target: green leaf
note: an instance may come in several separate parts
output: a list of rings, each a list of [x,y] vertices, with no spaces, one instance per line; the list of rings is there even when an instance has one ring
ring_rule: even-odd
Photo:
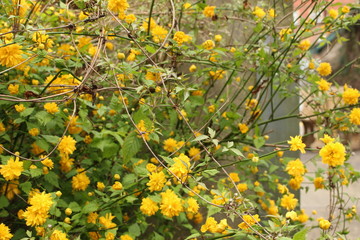
[[[217,174],[218,173],[220,172],[216,169],[208,169],[210,170],[205,170],[201,173],[205,176],[208,175],[209,176],[213,176]]]
[[[29,193],[32,187],[32,186],[31,182],[26,182],[19,184],[20,189],[27,194]]]
[[[156,49],[153,47],[149,45],[146,45],[145,48],[148,52],[152,54],[156,52]]]
[[[255,147],[259,149],[260,148],[265,144],[266,140],[262,137],[258,137],[254,139],[254,143]]]
[[[73,212],[77,212],[81,211],[81,209],[80,205],[76,202],[72,202],[68,205],[68,209],[69,207]]]
[[[234,152],[237,156],[240,156],[245,158],[245,157],[241,152],[241,151],[235,148],[230,148],[230,151]]]
[[[86,214],[88,213],[97,211],[99,207],[97,203],[95,202],[91,202],[87,204],[83,207],[82,212]]]
[[[220,212],[221,210],[221,208],[220,207],[212,206],[212,205],[208,207],[208,213],[207,217],[209,217],[215,214],[216,213]]]
[[[59,140],[59,137],[58,136],[46,135],[42,135],[42,136],[48,143],[57,144]]]
[[[59,180],[59,179],[58,175],[51,171],[49,173],[44,176],[45,181],[46,181],[52,185],[58,188],[60,188],[58,180]]]
[[[193,234],[192,234],[185,239],[186,240],[199,237],[200,236],[202,235],[199,233],[195,233]]]
[[[29,116],[30,115],[31,115],[34,110],[34,108],[27,108],[22,112],[21,111],[20,116],[25,117]]]
[[[131,157],[135,156],[139,151],[141,148],[141,139],[139,139],[136,133],[130,133],[124,140],[124,142],[122,146],[122,150],[121,150],[124,161],[123,164],[125,164],[129,161]]]
[[[37,119],[40,124],[45,125],[49,122],[52,121],[52,115],[51,115],[44,111],[40,111],[35,114],[35,118]]]
[[[214,130],[209,127],[208,126],[208,131],[211,138],[215,138],[214,137],[216,133]]]
[[[207,139],[210,137],[205,135],[201,135],[192,140],[192,142],[199,141],[206,139]]]
[[[136,223],[134,224],[133,224],[130,226],[128,231],[134,236],[136,236],[134,237],[140,236],[141,233],[139,225]]]
[[[37,168],[35,169],[30,169],[30,174],[32,178],[37,177],[42,175],[42,169]]]
[[[298,232],[293,236],[293,240],[306,240],[306,235],[308,231],[308,229],[306,228]]]
[[[7,198],[3,195],[3,196],[0,197],[0,208],[4,208],[8,206],[9,206],[9,202]]]

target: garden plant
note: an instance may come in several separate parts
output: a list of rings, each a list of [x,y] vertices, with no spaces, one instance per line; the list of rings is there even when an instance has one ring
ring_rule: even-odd
[[[329,64],[313,57],[309,50],[315,46],[328,46],[327,34],[356,25],[360,17],[356,12],[357,4],[336,4],[332,1],[305,0],[295,9],[291,0],[257,1],[236,0],[232,1],[126,0],[1,0],[0,8],[0,240],[19,239],[48,239],[52,240],[83,239],[125,240],[138,239],[256,239],[305,240],[309,230],[318,231],[320,239],[349,239],[349,223],[360,220],[356,211],[357,197],[344,193],[344,188],[359,180],[360,175],[348,161],[352,151],[343,137],[345,133],[358,131],[360,123],[359,91],[348,84],[341,87],[332,79],[347,69],[359,67],[358,57],[335,72]],[[299,203],[299,189],[306,189],[305,183],[311,183],[318,189],[326,190],[330,200],[327,214],[320,216],[301,210]],[[306,146],[298,132],[299,120],[311,118],[317,125],[313,133],[322,143],[321,147]],[[315,151],[317,155],[306,164],[299,157],[307,151]],[[294,134],[279,140],[286,128],[293,129]],[[300,115],[299,106],[311,109],[311,114]],[[300,16],[293,18],[293,11],[306,9]],[[341,43],[349,40],[338,34],[336,41]],[[313,164],[315,171],[307,171],[308,164]],[[282,122],[281,129],[273,124]],[[294,124],[285,124],[290,119]]]

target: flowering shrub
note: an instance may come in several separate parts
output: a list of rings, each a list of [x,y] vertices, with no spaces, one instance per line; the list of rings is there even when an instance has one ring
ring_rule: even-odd
[[[4,0],[0,9],[0,112],[0,192],[0,239],[48,239],[55,240],[78,239],[217,239],[230,237],[236,239],[305,239],[308,229],[317,227],[324,240],[337,236],[346,240],[348,222],[357,218],[354,196],[347,197],[340,189],[358,180],[359,175],[348,161],[351,150],[342,143],[341,132],[357,131],[360,123],[359,92],[347,85],[342,90],[332,80],[333,70],[330,64],[313,58],[309,52],[314,40],[325,40],[326,34],[355,24],[360,16],[349,14],[350,6],[331,6],[332,1],[301,1],[313,14],[303,15],[284,28],[283,22],[291,14],[290,1],[274,6],[261,0],[256,7],[246,3],[208,5],[202,2],[160,1],[95,0],[59,1]],[[269,124],[287,119],[309,118],[316,118],[318,138],[324,143],[321,149],[312,149],[304,143],[300,135],[288,136],[280,141],[271,139],[283,129],[276,129]],[[315,220],[299,207],[298,191],[305,181],[313,181],[315,188],[330,191],[329,215]],[[278,114],[290,97],[299,97],[313,110],[311,116],[298,115],[298,106],[292,106],[285,115]],[[310,174],[297,154],[320,150],[315,160],[325,163]],[[230,21],[245,25],[243,38],[232,38],[228,26]],[[333,102],[331,109],[323,109],[326,102]],[[321,13],[329,14],[318,24]]]

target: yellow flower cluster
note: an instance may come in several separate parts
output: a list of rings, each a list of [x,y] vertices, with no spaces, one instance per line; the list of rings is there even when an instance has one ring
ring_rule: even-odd
[[[113,12],[122,14],[129,8],[129,4],[128,4],[127,0],[109,0],[108,3],[108,9]]]
[[[76,149],[75,145],[77,141],[70,136],[64,136],[61,140],[58,146],[58,150],[59,150],[61,154],[68,155],[73,153]]]
[[[318,84],[318,89],[322,91],[327,91],[329,90],[331,85],[333,84],[328,82],[325,79],[321,78],[320,81],[316,81],[317,86]]]
[[[104,227],[101,228],[105,229],[108,229],[113,228],[117,226],[116,224],[112,222],[112,218],[113,219],[116,217],[111,215],[113,214],[110,213],[106,213],[105,216],[101,216],[99,219],[99,223]]]
[[[161,191],[164,186],[166,182],[166,177],[164,173],[165,172],[159,171],[161,172],[153,172],[150,174],[149,175],[149,179],[150,179],[148,183],[146,184],[151,192],[156,191]]]
[[[191,41],[192,37],[188,35],[181,31],[177,31],[174,35],[173,40],[176,41],[178,45],[182,45],[184,43]]]
[[[168,33],[168,29],[167,31],[164,27],[157,25],[155,27],[151,28],[151,33],[153,37],[153,41],[157,43],[159,43],[163,42],[165,38]]]
[[[0,226],[0,239],[3,240],[10,240],[13,236],[10,231],[9,226],[8,228],[5,224],[1,223]]]
[[[159,208],[156,202],[151,199],[148,196],[147,198],[143,198],[142,201],[140,208],[140,211],[144,214],[150,216],[154,215],[158,210]]]
[[[203,11],[203,14],[206,18],[207,17],[211,18],[215,16],[215,12],[216,6],[206,6]]]
[[[350,122],[356,125],[360,125],[360,108],[356,108],[352,109],[350,114],[349,116]]]
[[[47,194],[44,192],[40,193],[38,192],[33,192],[30,196],[28,201],[31,206],[27,207],[26,211],[24,211],[23,216],[25,218],[27,227],[28,226],[36,226],[43,225],[48,217],[49,217],[48,213],[53,203],[51,196],[51,194]]]
[[[242,134],[244,134],[248,132],[249,128],[246,124],[242,123],[239,123],[238,126],[239,129]]]
[[[0,47],[0,65],[7,67],[13,67],[24,61],[23,57],[21,56],[25,53],[21,50],[22,48],[22,46],[18,44],[9,44],[9,45],[2,47]]]
[[[305,153],[306,152],[305,149],[306,145],[302,142],[302,137],[300,136],[296,136],[294,137],[290,137],[290,139],[287,143],[291,145],[290,147],[290,151],[295,151],[300,150],[301,153]]]
[[[160,205],[161,213],[165,216],[171,218],[174,216],[178,216],[183,210],[183,207],[181,199],[176,195],[176,193],[169,189],[165,190],[167,191],[161,193],[161,201]]]
[[[229,226],[227,222],[227,219],[222,219],[219,223],[212,217],[208,217],[205,223],[205,224],[202,225],[200,231],[203,232],[203,233],[208,231],[212,233],[221,233],[225,232],[228,227],[229,229]]]
[[[179,178],[181,182],[185,182],[188,177],[188,174],[191,172],[190,167],[191,166],[189,156],[188,158],[185,154],[181,153],[178,157],[173,158],[174,162],[174,164],[168,169],[174,174]]]
[[[253,12],[253,15],[257,16],[259,18],[264,18],[266,14],[264,10],[261,8],[257,6],[256,6]]]
[[[59,110],[59,109],[56,103],[55,102],[52,102],[44,104],[44,108],[48,113],[53,114],[58,112]]]
[[[327,144],[320,150],[319,154],[322,158],[322,162],[329,165],[330,166],[335,167],[344,163],[345,159],[346,151],[344,145],[338,142],[331,142]]]
[[[245,230],[247,230],[254,225],[259,222],[260,222],[260,219],[258,214],[252,215],[247,215],[247,214],[242,216],[243,222],[238,225],[239,228]]]
[[[165,151],[169,152],[173,152],[177,150],[183,146],[184,144],[184,142],[183,141],[179,141],[179,142],[176,140],[172,138],[167,138],[169,139],[164,140],[163,144],[165,145],[163,147]]]
[[[13,157],[11,157],[8,161],[6,165],[0,165],[0,174],[8,181],[16,179],[18,179],[24,169],[23,166],[23,162],[18,160],[20,159],[17,157],[16,156],[15,161]],[[15,153],[18,154],[20,153]]]
[[[298,199],[294,198],[295,195],[290,193],[285,195],[281,198],[280,206],[281,204],[281,207],[285,208],[289,211],[294,209],[296,206],[298,202]]]
[[[78,169],[79,173],[76,175],[72,177],[72,188],[76,191],[85,191],[89,184],[90,184],[90,180],[88,176],[87,176],[85,171],[82,170],[84,169]],[[79,172],[82,171],[84,172]]]
[[[51,235],[50,238],[50,240],[68,240],[67,235],[66,237],[66,233],[61,232],[63,231],[58,230],[54,230]]]
[[[324,63],[320,63],[317,69],[316,69],[318,73],[322,76],[327,76],[331,74],[332,73],[332,69],[330,64],[326,62],[322,62]]]
[[[353,105],[358,103],[358,100],[360,96],[360,94],[358,90],[353,88],[349,88],[345,83],[344,87],[344,91],[342,95],[342,99],[345,104]]]

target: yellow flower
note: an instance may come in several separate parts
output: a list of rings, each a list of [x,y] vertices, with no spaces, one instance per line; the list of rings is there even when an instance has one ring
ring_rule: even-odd
[[[322,162],[329,165],[333,167],[335,167],[344,163],[346,153],[344,145],[338,142],[331,142],[327,144],[320,150],[319,154],[322,158]]]
[[[20,105],[15,105],[15,110],[20,113],[21,112],[22,112],[27,108],[22,104],[18,104]]]
[[[240,132],[244,134],[248,132],[249,129],[247,125],[243,123],[239,123],[238,126],[238,127],[240,131]]]
[[[216,70],[216,72],[212,71],[209,72],[209,73],[212,78],[212,79],[217,80],[222,79],[224,78],[224,74],[227,73],[223,70]]]
[[[316,84],[318,84],[318,89],[322,91],[327,91],[329,90],[331,85],[333,84],[328,82],[325,79],[321,78],[320,81],[316,81]]]
[[[206,6],[203,11],[204,16],[207,17],[211,18],[215,16],[215,10],[216,6]]]
[[[241,183],[237,184],[236,188],[237,186],[237,188],[240,192],[244,192],[248,189],[248,185],[245,183]]]
[[[123,189],[123,185],[120,183],[122,182],[116,181],[115,182],[112,186],[112,189],[117,190],[122,190]]]
[[[148,183],[146,184],[151,192],[156,191],[161,191],[165,184],[167,180],[165,175],[162,171],[158,173],[154,172],[153,171],[150,175],[149,173],[149,179],[150,179]]]
[[[64,172],[65,173],[69,172],[72,168],[74,160],[73,158],[69,158],[68,154],[61,154],[60,152],[61,160],[59,162],[60,166],[60,170]]]
[[[311,43],[307,38],[306,40],[302,40],[299,44],[298,46],[301,50],[305,51],[309,49],[311,45]]]
[[[334,9],[330,9],[329,12],[329,16],[334,19],[336,19],[338,16],[338,11]]]
[[[257,214],[253,215],[244,215],[242,216],[243,222],[238,225],[239,228],[244,230],[248,230],[251,226],[255,225],[256,223],[260,221],[259,215]]]
[[[136,21],[136,16],[133,14],[128,14],[130,15],[126,15],[125,20],[128,24],[130,24]]]
[[[63,231],[58,230],[54,230],[51,235],[50,238],[50,240],[68,240],[67,236],[66,238],[66,233],[61,232]]]
[[[265,17],[266,14],[264,10],[261,8],[257,6],[256,6],[253,12],[253,15],[255,15],[259,18],[261,18]]]
[[[215,42],[220,42],[222,40],[222,36],[220,35],[215,35],[214,38]]]
[[[142,201],[140,208],[140,211],[144,214],[150,216],[154,215],[158,210],[159,208],[156,202],[152,200],[148,197],[147,198],[143,198]]]
[[[20,63],[24,60],[22,56],[23,53],[25,53],[21,50],[22,46],[18,44],[9,44],[9,45],[2,47],[0,47],[0,65],[2,65],[6,67],[12,67],[19,64]]]
[[[324,230],[326,230],[330,228],[331,224],[328,220],[322,219],[320,219],[319,223],[319,227]]]
[[[197,69],[196,64],[195,66],[194,64],[189,67],[189,72],[195,72]]]
[[[33,128],[29,130],[29,134],[32,136],[36,136],[39,135],[40,132],[38,128]]]
[[[90,184],[90,180],[88,176],[87,177],[86,172],[82,172],[72,177],[72,188],[76,191],[85,191],[89,184]]]
[[[94,212],[91,212],[87,217],[87,223],[91,223],[96,224],[97,219],[98,217],[98,213]]]
[[[356,125],[360,125],[360,108],[356,108],[352,109],[350,114],[349,116],[350,122]]]
[[[301,214],[298,215],[298,221],[302,222],[300,223],[306,223],[304,222],[308,221],[309,217],[305,212],[305,211],[303,208],[301,211]]]
[[[18,179],[24,169],[23,166],[23,162],[18,160],[20,159],[17,157],[16,156],[15,161],[13,157],[11,157],[8,161],[6,165],[0,165],[0,173],[5,179],[5,180],[9,181],[14,179]]]
[[[11,95],[15,95],[18,94],[19,90],[19,85],[17,84],[9,84],[8,89],[8,90]]]
[[[118,13],[123,13],[129,8],[129,4],[128,4],[127,0],[109,0],[108,3],[108,9],[113,12]]]
[[[18,187],[19,183],[17,180],[13,180],[15,181],[12,181],[5,183],[4,184],[1,188],[0,191],[1,194],[5,195],[8,200],[12,200],[15,196],[16,195],[20,194],[21,192]]]
[[[80,124],[77,122],[78,116],[73,116],[75,117],[69,116],[69,121],[66,121],[64,125],[66,126],[69,125],[68,130],[69,133],[72,134],[77,134],[81,132],[82,130],[82,128],[78,126]]]
[[[44,105],[44,109],[49,113],[53,114],[59,111],[59,109],[56,103],[52,102],[51,103],[47,103]]]
[[[181,45],[185,42],[187,42],[191,41],[192,37],[191,39],[191,36],[187,35],[183,32],[181,31],[177,31],[174,35],[173,39],[179,44],[177,45]]]
[[[287,217],[285,218],[289,218],[293,221],[296,221],[298,218],[298,216],[296,212],[294,211],[289,211],[291,212],[287,212],[285,216]]]
[[[23,217],[25,218],[27,227],[28,226],[36,226],[43,225],[48,217],[48,213],[53,203],[52,199],[51,194],[46,194],[45,192],[39,193],[41,192],[36,192],[32,194],[30,194],[29,199],[28,201],[31,206],[27,207],[25,212],[23,213]]]
[[[105,184],[102,182],[97,182],[97,188],[99,191],[103,191],[105,188]]]
[[[99,222],[102,226],[103,224],[103,229],[108,229],[113,228],[117,226],[116,224],[112,222],[112,218],[113,219],[116,217],[111,215],[113,214],[109,213],[105,213],[107,214],[105,216],[101,216],[99,219]]]
[[[185,154],[181,153],[178,157],[173,158],[174,162],[174,164],[168,169],[174,174],[183,182],[188,178],[188,174],[191,172],[190,167],[190,160]]]
[[[324,179],[321,177],[316,177],[313,182],[315,187],[315,189],[323,189],[324,187]]]
[[[164,143],[164,147],[163,147],[165,151],[172,152],[176,151],[177,149],[177,142],[176,140],[172,138],[167,138],[169,139],[164,140],[163,145]]]
[[[181,199],[172,191],[173,190],[168,189],[164,192],[160,193],[161,197],[161,202],[160,206],[161,212],[164,216],[171,218],[174,216],[178,216],[183,210],[183,207]]]
[[[343,14],[348,13],[350,12],[350,8],[347,6],[343,6],[341,9],[342,13],[345,13]]]
[[[231,180],[235,182],[239,182],[240,180],[239,175],[238,177],[238,173],[232,172],[233,173],[229,173],[229,178],[231,179],[228,179],[230,182]]]
[[[186,210],[188,212],[193,213],[197,213],[199,209],[199,206],[196,200],[197,199],[192,198],[188,198],[190,199],[187,199],[187,202],[188,206]]]
[[[280,202],[281,207],[285,208],[289,211],[294,209],[296,206],[298,202],[298,199],[294,198],[294,194],[290,194],[292,193],[285,195],[281,198],[281,204]]]
[[[147,131],[147,129],[145,125],[145,121],[144,120],[140,120],[138,124],[137,123],[137,127],[139,131],[138,133],[142,135],[146,141],[149,141],[150,139],[149,135],[150,133],[151,132]],[[139,137],[141,137],[140,135]]]
[[[274,9],[272,8],[268,10],[268,14],[270,18],[275,18],[276,14]]]
[[[201,158],[200,153],[201,153],[199,148],[193,147],[189,149],[188,154],[191,159],[195,161],[199,160]]]
[[[151,34],[153,37],[153,41],[157,43],[163,42],[163,41],[168,33],[168,30],[167,30],[161,26],[158,25],[156,26],[155,27],[151,29]]]
[[[290,137],[291,139],[286,143],[291,144],[290,149],[290,151],[295,151],[300,150],[301,153],[305,153],[306,152],[305,149],[306,145],[302,142],[302,137],[300,136],[296,136],[294,137]]]
[[[130,236],[126,234],[125,235],[121,235],[120,238],[120,240],[132,240],[134,239]]]
[[[290,161],[287,165],[285,171],[287,171],[288,174],[294,177],[299,176],[301,176],[305,174],[306,170],[303,163],[302,163],[300,159],[295,159],[297,160]]]
[[[61,141],[58,146],[58,151],[59,149],[60,153],[67,155],[72,154],[76,149],[75,145],[76,143],[75,139],[74,139],[70,136],[64,136],[61,140]]]
[[[10,231],[9,226],[8,228],[5,224],[1,223],[0,226],[0,239],[3,240],[10,240],[13,236]]]
[[[214,48],[215,47],[215,43],[211,40],[206,40],[203,44],[202,42],[202,46],[207,50],[210,50]]]
[[[292,189],[297,190],[301,187],[301,184],[303,180],[303,177],[301,176],[295,176],[295,177],[290,179],[288,185],[289,183],[289,185]]]
[[[2,132],[6,131],[6,129],[3,123],[1,121],[0,124],[0,132]]]
[[[320,63],[320,64],[317,69],[316,69],[318,73],[322,76],[327,76],[331,74],[332,73],[332,69],[330,64],[326,62],[322,62],[324,63]]]
[[[205,224],[202,225],[200,230],[204,233],[205,232],[209,231],[213,233],[215,233],[217,229],[217,224],[218,224],[216,220],[212,217],[208,217],[205,223]]]
[[[349,105],[357,104],[359,99],[360,95],[359,91],[356,89],[347,87],[346,83],[344,86],[344,90],[345,90],[342,95],[342,99],[345,104],[351,104]]]
[[[320,139],[323,143],[327,144],[331,142],[335,141],[335,139],[326,134],[325,133],[323,138],[320,138]]]
[[[45,158],[45,159],[41,161],[42,164],[47,167],[51,169],[53,169],[54,165],[53,161],[49,158]],[[40,158],[44,158],[46,156],[42,155],[41,154]]]

